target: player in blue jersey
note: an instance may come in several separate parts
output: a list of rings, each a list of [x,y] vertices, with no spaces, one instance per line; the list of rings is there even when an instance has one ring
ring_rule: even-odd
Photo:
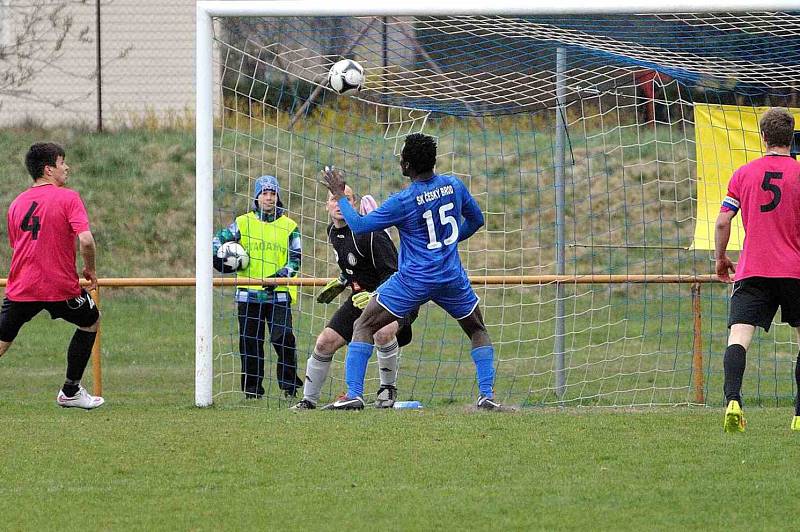
[[[331,193],[336,197],[342,214],[354,234],[361,234],[397,226],[400,236],[399,270],[380,286],[355,324],[351,343],[348,348],[345,365],[347,392],[325,408],[341,410],[364,409],[363,391],[366,368],[373,349],[373,335],[384,326],[415,311],[426,302],[433,301],[456,319],[473,344],[471,354],[475,364],[480,395],[477,404],[477,408],[491,410],[502,408],[494,399],[494,350],[478,306],[479,300],[460,261],[457,243],[470,238],[485,222],[478,204],[462,182],[454,176],[434,174],[437,145],[433,137],[417,133],[406,137],[400,160],[402,173],[412,181],[407,188],[391,196],[378,208],[365,216],[360,216],[344,196],[344,173],[334,168],[323,170],[323,178]]]

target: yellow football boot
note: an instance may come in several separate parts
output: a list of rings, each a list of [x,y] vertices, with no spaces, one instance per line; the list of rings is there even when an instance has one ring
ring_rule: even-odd
[[[745,431],[746,422],[744,418],[743,412],[738,402],[739,401],[731,400],[728,404],[725,412],[724,427],[724,431],[728,433],[743,432]]]

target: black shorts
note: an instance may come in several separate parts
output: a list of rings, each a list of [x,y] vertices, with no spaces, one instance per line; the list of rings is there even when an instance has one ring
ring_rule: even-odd
[[[62,319],[79,327],[88,327],[94,324],[99,318],[99,312],[93,300],[83,288],[80,296],[64,301],[40,301],[28,302],[12,301],[7,298],[4,299],[0,313],[0,340],[7,342],[12,342],[18,334],[22,326],[43,310],[47,310],[52,319]]]
[[[747,324],[755,326],[759,326],[768,331],[779,306],[781,310],[781,321],[793,327],[800,327],[800,279],[788,278],[778,278],[750,277],[734,283],[730,303],[730,312],[728,323],[729,328],[735,324]]]
[[[347,343],[351,343],[354,327],[354,322],[362,315],[362,310],[354,306],[350,297],[348,297],[331,318],[327,325],[341,336]],[[412,338],[412,329],[411,325],[418,315],[418,310],[406,317],[398,320],[400,327],[396,336],[400,347],[410,344]]]

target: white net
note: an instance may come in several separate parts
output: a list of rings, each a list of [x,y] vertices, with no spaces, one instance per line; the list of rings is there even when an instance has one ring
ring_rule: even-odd
[[[215,226],[221,229],[252,206],[255,179],[265,174],[278,177],[288,216],[296,222],[304,242],[299,278],[314,280],[339,274],[326,238],[325,190],[316,178],[326,164],[345,169],[356,194],[371,194],[381,201],[405,185],[396,160],[406,134],[422,131],[438,138],[437,172],[458,175],[478,200],[487,224],[460,248],[462,260],[473,279],[496,351],[497,392],[501,400],[520,405],[561,404],[642,405],[720,401],[721,351],[726,333],[726,291],[722,285],[662,282],[661,276],[704,276],[713,270],[707,243],[699,239],[708,216],[704,169],[698,174],[698,150],[704,134],[694,117],[698,105],[739,110],[739,122],[711,122],[708,128],[723,128],[727,137],[743,136],[750,126],[745,113],[765,104],[797,107],[799,18],[790,12],[728,15],[637,15],[594,17],[323,17],[219,19],[215,39],[215,64],[221,108],[215,138]],[[414,341],[402,351],[398,384],[401,397],[437,403],[474,397],[477,393],[469,343],[454,320],[429,303],[414,324]],[[783,401],[793,394],[791,362],[796,351],[787,328],[778,326],[751,349],[749,376],[760,400]],[[240,329],[232,288],[215,293],[215,400],[240,400]],[[318,335],[337,306],[315,303],[313,286],[303,286],[293,310],[299,376]],[[337,95],[325,84],[328,68],[342,57],[356,60],[366,68],[366,85],[355,97]],[[265,335],[265,398],[283,400],[276,373],[277,355]],[[337,354],[326,395],[342,391],[343,349]],[[588,276],[622,275],[638,282],[585,282]],[[546,276],[559,273],[560,263],[568,280],[559,286]],[[367,392],[379,386],[373,367],[368,370]],[[563,79],[557,76],[558,48],[564,56]],[[556,125],[557,112],[566,123],[560,133]],[[555,95],[563,87],[562,107]]]

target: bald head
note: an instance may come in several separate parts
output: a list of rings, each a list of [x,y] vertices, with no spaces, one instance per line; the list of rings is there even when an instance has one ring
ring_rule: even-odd
[[[328,194],[326,206],[333,223],[337,227],[343,227],[346,223],[338,205],[337,201],[329,191]],[[355,199],[354,194],[350,186],[346,185],[345,184],[344,193],[351,205],[355,208]]]
[[[346,196],[352,205],[354,202],[354,194],[350,186],[345,184],[344,191]],[[330,204],[331,201],[335,202],[333,194],[329,190],[327,200]]]

